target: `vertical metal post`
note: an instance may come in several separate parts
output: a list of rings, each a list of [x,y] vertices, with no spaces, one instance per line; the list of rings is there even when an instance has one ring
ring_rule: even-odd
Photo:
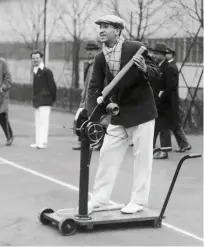
[[[81,218],[87,218],[88,216],[88,200],[89,182],[89,167],[92,153],[92,149],[90,149],[90,145],[89,141],[85,139],[81,143],[81,149],[80,166],[80,170],[79,189],[79,203],[78,214],[77,216]]]
[[[46,31],[47,25],[46,21],[47,17],[47,0],[44,0],[44,65],[46,62]]]

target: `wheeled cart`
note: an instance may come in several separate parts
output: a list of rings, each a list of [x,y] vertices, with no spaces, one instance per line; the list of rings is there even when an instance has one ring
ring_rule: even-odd
[[[86,229],[91,229],[97,225],[122,224],[130,222],[134,223],[136,227],[139,224],[141,227],[143,224],[148,227],[158,228],[162,226],[162,220],[164,217],[165,210],[169,201],[172,192],[181,167],[184,161],[188,159],[197,158],[203,156],[200,154],[192,154],[186,155],[182,157],[178,164],[174,175],[167,194],[163,205],[161,211],[157,211],[146,208],[141,212],[134,214],[124,214],[119,211],[125,205],[116,204],[112,204],[107,207],[101,208],[89,215],[88,214],[87,206],[88,202],[88,187],[89,175],[90,153],[91,151],[89,142],[85,139],[82,143],[81,155],[80,172],[79,204],[77,209],[68,209],[55,211],[51,208],[47,208],[42,210],[39,215],[39,219],[42,224],[52,226],[50,225],[54,225],[58,227],[59,232],[63,235],[71,235],[75,233],[78,227],[82,227]],[[153,151],[156,152],[161,149],[157,149]],[[164,150],[168,152],[168,149]]]
[[[45,225],[56,225],[61,233],[64,235],[71,235],[75,233],[78,227],[83,227],[87,229],[90,229],[97,225],[115,225],[127,223],[138,224],[158,228],[162,226],[162,220],[177,178],[181,167],[184,161],[188,159],[201,157],[201,154],[195,154],[185,155],[179,162],[164,202],[161,211],[154,211],[150,209],[144,209],[144,211],[134,214],[122,214],[120,210],[124,205],[116,204],[112,204],[94,211],[92,214],[88,215],[88,198],[89,176],[89,167],[92,153],[93,145],[97,145],[103,138],[106,132],[106,115],[117,115],[120,110],[118,105],[111,101],[111,95],[120,80],[134,64],[134,62],[132,58],[114,78],[109,85],[106,86],[102,92],[101,96],[97,100],[98,104],[92,113],[88,118],[88,112],[84,109],[79,109],[76,114],[74,127],[75,133],[79,136],[82,141],[81,145],[80,164],[79,191],[79,198],[78,209],[73,210],[69,209],[54,211],[53,209],[49,208],[44,209],[40,212],[39,217],[40,222]],[[146,48],[142,46],[137,52],[138,55],[142,55],[146,50]],[[156,149],[155,152],[159,151],[161,149]]]

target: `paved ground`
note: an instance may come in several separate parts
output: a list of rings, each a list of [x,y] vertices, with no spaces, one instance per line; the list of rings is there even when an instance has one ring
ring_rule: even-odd
[[[77,205],[78,197],[79,152],[71,149],[77,138],[73,134],[71,130],[62,126],[72,127],[73,115],[53,112],[51,118],[49,145],[48,150],[34,150],[29,148],[29,144],[33,142],[34,126],[33,111],[30,106],[11,105],[10,114],[10,119],[16,137],[12,147],[4,147],[4,136],[0,131],[0,190],[1,194],[0,213],[0,245],[45,245],[49,246],[58,245],[77,245],[87,246],[98,245],[102,246],[106,245],[147,246],[203,246],[203,172],[202,159],[195,159],[186,161],[180,172],[178,180],[165,214],[168,217],[164,220],[162,229],[121,228],[115,229],[102,228],[96,231],[80,232],[73,236],[63,237],[54,229],[41,225],[37,219],[38,212],[45,207],[51,207],[55,209],[73,207]],[[184,155],[171,152],[167,161],[155,161],[153,167],[152,183],[149,207],[155,209],[160,209],[178,161]],[[112,199],[118,202],[127,203],[129,198],[132,180],[132,163],[131,148],[129,148],[125,161],[117,180]],[[192,153],[202,153],[202,136],[188,136],[193,148]],[[97,161],[99,153],[95,150],[91,163],[90,186],[91,191],[97,165]]]

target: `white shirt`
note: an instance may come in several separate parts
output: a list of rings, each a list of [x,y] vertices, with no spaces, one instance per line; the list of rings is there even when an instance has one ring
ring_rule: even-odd
[[[35,66],[33,70],[34,74],[37,74],[38,69],[40,68],[42,71],[44,69],[44,65],[42,61],[38,66]]]

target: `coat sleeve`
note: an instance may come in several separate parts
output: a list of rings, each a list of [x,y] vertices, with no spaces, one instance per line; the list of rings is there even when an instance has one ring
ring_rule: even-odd
[[[56,100],[56,97],[57,89],[56,85],[52,71],[48,69],[46,72],[47,72],[47,81],[50,92],[50,93],[52,96],[53,102],[57,101]]]
[[[80,106],[78,107],[82,108],[85,108],[87,104],[87,96],[89,84],[93,70],[93,64],[90,64],[87,71],[86,70],[86,75],[84,84],[84,88],[81,95],[81,99]]]
[[[166,68],[165,77],[165,89],[160,98],[160,102],[161,102],[165,101],[169,99],[169,97],[173,91],[177,90],[178,86],[178,71],[175,67],[170,65]]]
[[[87,110],[90,115],[97,104],[97,99],[101,94],[104,87],[104,83],[105,75],[103,68],[103,66],[102,57],[98,56],[102,54],[98,54],[95,58],[94,64],[93,67],[93,71],[92,73],[90,83],[89,81],[88,91],[87,104],[88,108]]]
[[[161,75],[160,71],[153,59],[147,54],[145,55],[144,56],[145,62],[147,66],[147,71],[145,75],[144,75],[145,77],[149,82],[153,89],[154,88],[158,88],[159,86],[160,79]]]
[[[11,76],[7,62],[4,59],[2,65],[3,79],[3,83],[0,89],[3,93],[5,93],[10,89],[12,85],[12,81]]]

